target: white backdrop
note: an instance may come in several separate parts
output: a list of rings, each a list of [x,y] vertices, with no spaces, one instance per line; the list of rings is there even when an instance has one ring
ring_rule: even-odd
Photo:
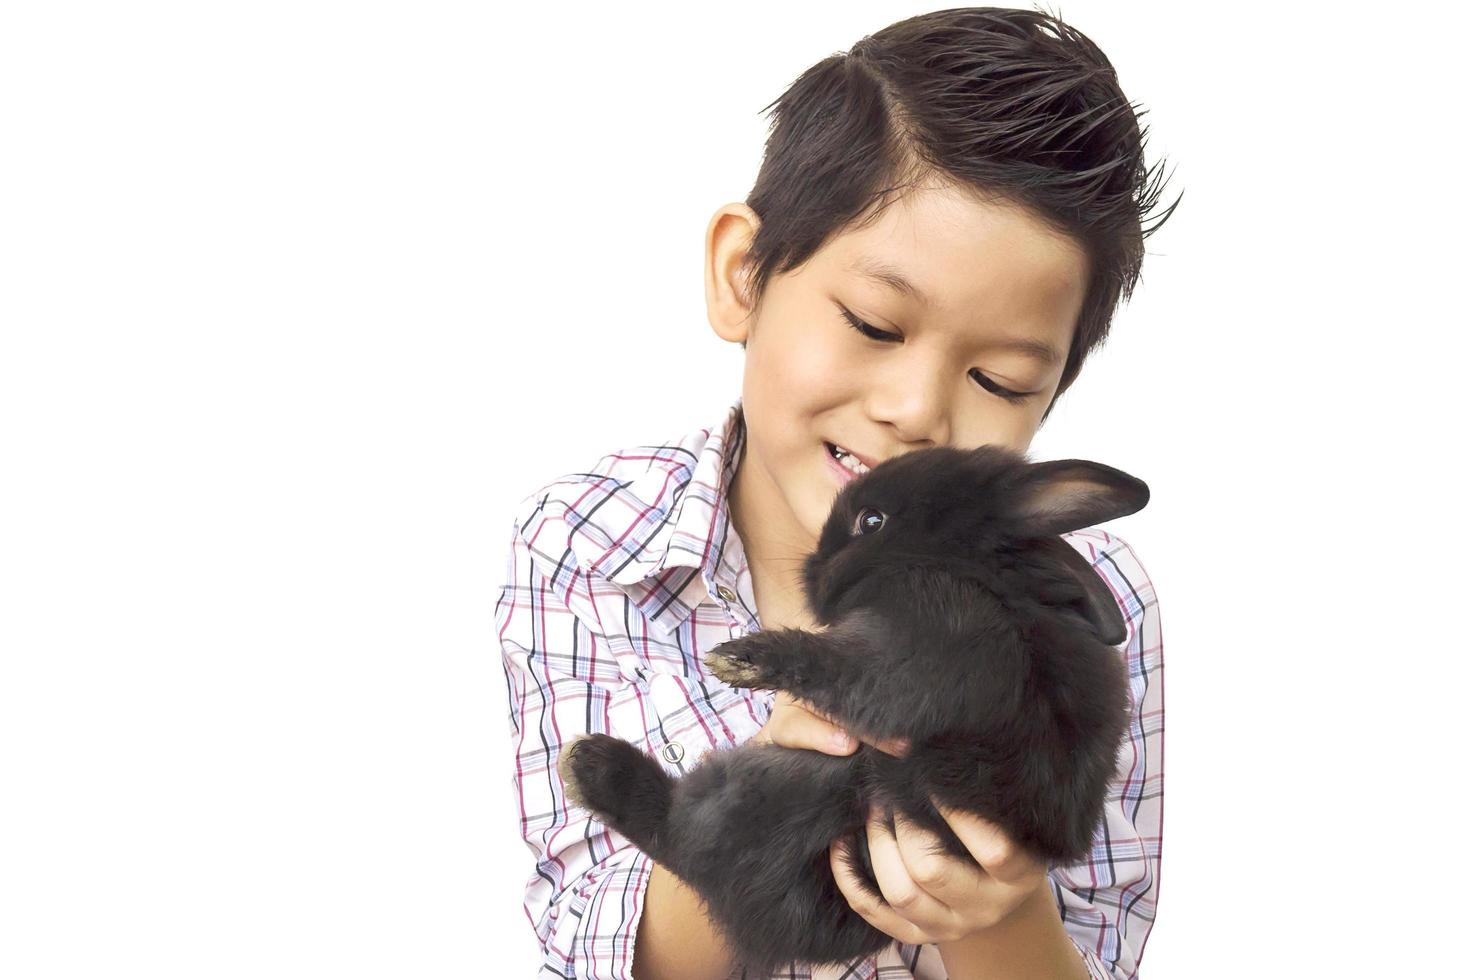
[[[532,862],[515,829],[506,692],[491,622],[513,505],[536,485],[621,446],[668,437],[713,420],[739,390],[742,354],[707,327],[700,272],[709,215],[750,190],[766,130],[760,110],[809,64],[927,6],[889,2],[530,6],[451,3],[55,3],[6,4],[0,17],[0,653],[0,973],[7,977],[531,977],[538,962],[520,894]],[[1109,53],[1184,201],[1150,246],[1141,287],[1034,445],[1034,455],[1102,458],[1147,479],[1154,502],[1118,526],[1151,572],[1161,600],[1167,667],[1167,798],[1159,909],[1142,977],[1423,976],[1464,959],[1456,906],[1467,869],[1455,831],[1465,663],[1463,549],[1455,537],[1464,433],[1463,15],[1443,6],[1073,2],[1059,12]],[[648,381],[622,390],[611,381],[635,369]]]

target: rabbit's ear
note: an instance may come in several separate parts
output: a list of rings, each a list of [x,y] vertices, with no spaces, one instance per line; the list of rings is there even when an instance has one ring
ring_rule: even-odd
[[[1149,489],[1144,482],[1120,470],[1093,461],[1070,459],[1029,464],[1020,480],[1012,513],[1025,533],[1041,536],[1057,535],[1137,512],[1149,501]]]
[[[1082,589],[1083,596],[1079,599],[1072,593],[1065,601],[1067,615],[1079,617],[1081,624],[1105,643],[1115,646],[1127,638],[1127,628],[1122,613],[1110,589],[1100,575],[1080,553],[1060,537],[1045,540],[1041,546],[1059,561]]]

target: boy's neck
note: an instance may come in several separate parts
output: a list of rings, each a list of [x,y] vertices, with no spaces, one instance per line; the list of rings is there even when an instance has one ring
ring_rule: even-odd
[[[791,535],[770,534],[773,522],[752,516],[770,512],[759,505],[759,499],[768,498],[774,487],[755,487],[749,477],[751,470],[744,453],[734,476],[730,494],[731,521],[744,550],[751,576],[757,614],[763,630],[777,628],[813,628],[816,624],[806,605],[801,571],[804,558],[815,545],[793,547]]]

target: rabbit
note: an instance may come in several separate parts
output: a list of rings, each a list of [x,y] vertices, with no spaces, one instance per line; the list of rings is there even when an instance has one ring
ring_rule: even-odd
[[[568,797],[694,888],[746,971],[762,977],[790,963],[842,963],[877,952],[893,941],[854,912],[838,889],[829,864],[829,844],[849,839],[849,865],[875,897],[881,897],[867,854],[865,824],[870,802],[934,833],[954,856],[974,860],[929,800],[996,822],[1020,846],[1053,863],[1072,863],[1088,856],[1126,728],[1129,704],[1127,668],[1115,647],[1127,637],[1123,617],[1105,582],[1059,534],[1139,511],[1150,498],[1147,484],[1120,470],[1087,460],[1032,461],[1009,449],[933,446],[881,462],[840,489],[801,576],[815,629],[763,629],[717,645],[703,659],[713,674],[732,686],[789,691],[866,741],[846,757],[752,742],[710,752],[680,779],[630,743],[605,734],[578,735],[557,760]],[[910,750],[898,759],[865,742],[907,738]]]

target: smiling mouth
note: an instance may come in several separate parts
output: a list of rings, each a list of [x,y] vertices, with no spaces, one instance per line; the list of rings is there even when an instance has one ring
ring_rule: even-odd
[[[850,453],[841,447],[824,441],[824,447],[829,455],[841,465],[853,473],[860,475],[869,472],[869,468]]]

